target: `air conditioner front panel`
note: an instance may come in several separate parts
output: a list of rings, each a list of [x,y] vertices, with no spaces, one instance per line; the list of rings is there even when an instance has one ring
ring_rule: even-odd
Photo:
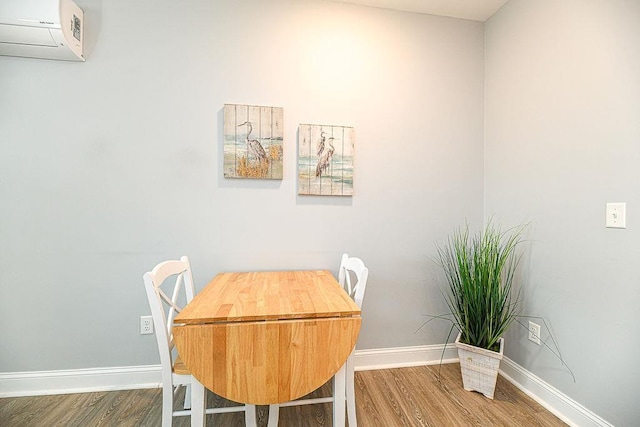
[[[14,25],[8,25],[0,24],[0,43],[9,44],[16,44],[40,46],[56,47],[57,45],[48,28],[38,28],[26,26]]]
[[[69,49],[60,47],[42,46],[18,44],[0,43],[0,55],[30,58],[35,58],[70,61],[84,61],[84,59],[76,55]],[[61,32],[59,37],[62,37]]]
[[[60,4],[59,0],[0,0],[0,24],[10,24],[28,26],[40,26],[59,27],[60,23]]]

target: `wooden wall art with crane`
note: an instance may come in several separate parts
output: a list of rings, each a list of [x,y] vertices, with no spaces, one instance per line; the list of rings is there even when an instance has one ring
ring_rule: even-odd
[[[355,136],[354,127],[327,125],[300,124],[298,135],[298,195],[353,196],[353,160]]]
[[[232,104],[224,104],[224,178],[239,178],[283,180],[283,109],[279,107],[274,107]]]

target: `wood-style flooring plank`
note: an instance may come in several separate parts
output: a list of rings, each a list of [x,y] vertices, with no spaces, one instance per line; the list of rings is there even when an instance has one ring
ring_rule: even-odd
[[[487,399],[479,393],[464,391],[459,364],[451,364],[356,372],[355,379],[358,423],[360,427],[459,427],[490,426],[521,427],[559,427],[565,424],[502,377],[498,378],[494,400]],[[45,427],[54,426],[77,427],[158,427],[161,423],[162,397],[160,388],[138,390],[0,399],[0,427]],[[320,404],[281,408],[279,427],[332,427],[332,404]],[[207,415],[207,425],[219,427],[244,427],[244,412],[225,414]],[[207,407],[237,405],[208,392]],[[266,427],[269,407],[261,406],[257,408],[258,427]],[[327,383],[308,397],[328,396],[331,392],[331,384]],[[190,417],[174,418],[174,427],[190,427]],[[176,400],[176,410],[181,406],[184,392],[180,391]]]

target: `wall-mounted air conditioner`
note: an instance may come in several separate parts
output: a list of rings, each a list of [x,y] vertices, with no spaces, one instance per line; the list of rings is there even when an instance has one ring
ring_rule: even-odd
[[[83,11],[71,0],[0,0],[0,55],[75,61],[84,61],[83,54]]]

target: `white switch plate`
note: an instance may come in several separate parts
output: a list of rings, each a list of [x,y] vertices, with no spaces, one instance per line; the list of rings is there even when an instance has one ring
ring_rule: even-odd
[[[606,228],[626,228],[626,203],[606,203]]]

